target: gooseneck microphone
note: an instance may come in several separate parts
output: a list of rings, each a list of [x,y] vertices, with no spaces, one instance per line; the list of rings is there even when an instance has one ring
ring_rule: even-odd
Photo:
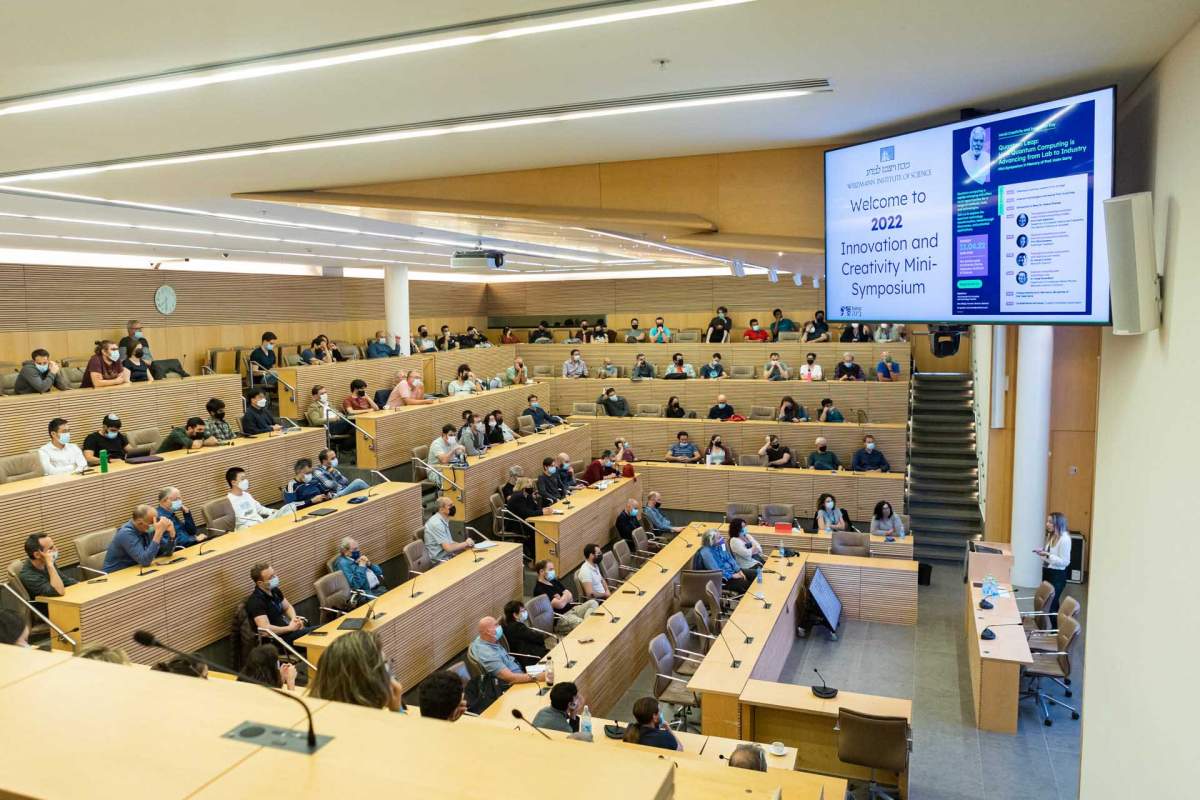
[[[745,644],[750,644],[754,642],[754,637],[747,634],[740,626],[735,623],[733,623],[731,618],[726,618],[725,623],[732,625],[739,631],[742,633],[745,638],[744,641]]]
[[[981,632],[980,638],[986,641],[990,641],[996,639],[996,634],[992,629],[993,627],[1016,626],[1023,626],[1024,622],[1010,622],[1006,623],[995,623],[984,628]]]
[[[818,687],[814,685],[811,688],[813,695],[821,699],[832,699],[837,696],[839,690],[836,688],[829,687],[817,668],[813,670],[822,681],[822,686]]]
[[[134,641],[144,647],[159,648],[192,662],[202,664],[211,670],[236,675],[243,681],[261,686],[298,703],[304,708],[308,722],[307,743],[310,752],[314,752],[317,747],[317,739],[314,728],[312,714],[307,704],[302,699],[279,688],[250,677],[242,673],[225,668],[197,654],[184,652],[164,643],[156,638],[154,634],[144,630],[136,630],[133,635]]]
[[[636,592],[637,596],[644,596],[646,591],[632,581],[628,579],[626,579],[623,584],[623,586],[629,586],[633,588]]]
[[[566,659],[565,668],[572,668],[578,663],[570,658],[565,642],[565,638],[560,636],[553,632],[530,626],[532,630],[553,637],[558,643],[562,645]]]
[[[522,712],[518,709],[514,708],[511,712],[514,718],[532,728],[548,740],[553,741],[543,730],[530,721],[525,718]]]

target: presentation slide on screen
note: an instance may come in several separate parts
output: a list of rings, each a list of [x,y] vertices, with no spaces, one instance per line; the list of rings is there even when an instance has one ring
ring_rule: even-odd
[[[1113,93],[1109,89],[826,152],[826,310],[830,321],[1031,322],[1107,324],[1109,320],[1109,281],[1102,203],[1112,195]]]

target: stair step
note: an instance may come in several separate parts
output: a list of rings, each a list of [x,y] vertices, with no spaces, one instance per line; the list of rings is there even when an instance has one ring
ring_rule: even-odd
[[[948,505],[972,507],[978,510],[978,493],[974,491],[964,491],[960,492],[948,491],[943,487],[939,486],[938,490],[930,491],[911,489],[909,496],[910,509],[920,506],[937,505]]]
[[[925,456],[918,453],[912,453],[909,459],[909,464],[917,468],[926,467],[971,470],[977,470],[977,460],[973,457]]]
[[[920,518],[912,517],[909,524],[915,535],[940,534],[966,538],[974,536],[982,532],[982,523],[973,524],[963,520],[935,518]]]
[[[977,452],[971,444],[954,443],[936,444],[924,443],[918,444],[914,443],[912,451],[922,457],[957,457],[974,460]]]
[[[919,384],[934,383],[949,383],[960,382],[968,384],[973,384],[973,379],[970,373],[933,373],[921,372],[916,375],[915,379]]]
[[[914,526],[918,521],[925,522],[932,520],[951,520],[968,524],[977,525],[981,523],[978,506],[969,506],[934,503],[909,503],[909,513],[913,520]]]
[[[950,496],[972,495],[977,497],[978,491],[978,480],[973,476],[958,478],[948,478],[930,479],[924,476],[910,476],[909,488],[911,498],[919,494],[925,496],[943,494]]]

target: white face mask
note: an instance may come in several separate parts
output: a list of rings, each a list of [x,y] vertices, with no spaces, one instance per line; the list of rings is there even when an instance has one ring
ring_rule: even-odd
[[[834,501],[827,499],[824,504],[825,510],[832,511],[834,508]]]
[[[574,354],[571,356],[573,361],[577,362],[581,360],[581,356],[578,354]]]
[[[845,359],[847,360],[844,360],[843,364],[848,367],[853,364],[853,361],[849,359]]]
[[[115,361],[119,359],[120,355],[118,349],[113,349],[108,351],[108,355],[110,360]]]
[[[248,491],[250,484],[248,479],[244,478],[239,480],[237,486],[242,491]]]
[[[319,401],[323,404],[328,404],[328,393],[321,393],[319,396]]]
[[[335,457],[335,458],[331,459],[330,461],[330,465],[329,465],[332,469],[337,467],[339,463],[339,459]]]
[[[382,345],[386,345],[387,341],[386,337],[379,337],[377,340],[378,343]]]
[[[261,408],[265,408],[268,402],[266,398],[261,398],[255,401],[256,407]]]

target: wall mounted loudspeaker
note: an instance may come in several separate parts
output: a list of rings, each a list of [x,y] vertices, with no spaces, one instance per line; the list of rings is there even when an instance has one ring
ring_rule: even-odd
[[[1154,242],[1153,202],[1151,193],[1144,192],[1111,198],[1104,202],[1105,223],[1110,274],[1113,333],[1120,335],[1137,335],[1157,329],[1161,321],[1161,288]]]
[[[745,277],[745,267],[744,262],[740,259],[733,259],[729,264],[730,272],[733,277],[741,278]]]

